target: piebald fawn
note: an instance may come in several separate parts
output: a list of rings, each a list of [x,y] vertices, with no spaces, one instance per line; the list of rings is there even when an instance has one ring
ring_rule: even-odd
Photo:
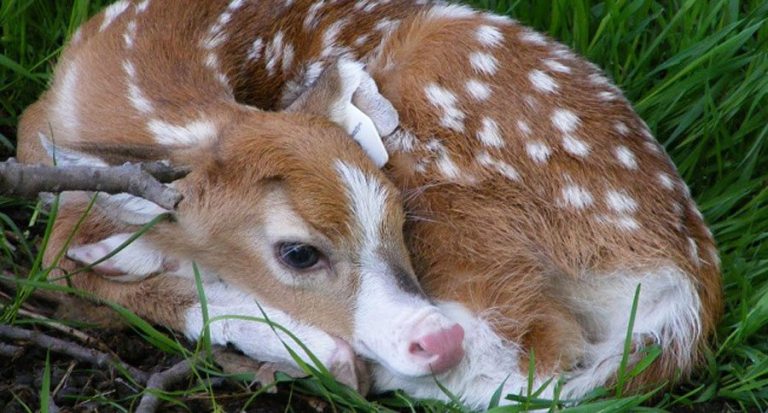
[[[26,162],[78,163],[103,165],[131,160],[164,160],[193,168],[189,176],[173,184],[186,196],[173,215],[90,273],[73,276],[71,283],[196,338],[202,331],[202,317],[191,268],[193,260],[201,269],[211,317],[228,314],[269,317],[296,333],[341,380],[353,385],[366,374],[354,354],[371,362],[374,391],[402,388],[416,397],[446,398],[431,375],[471,406],[484,407],[500,384],[507,393],[523,393],[528,386],[528,359],[534,354],[536,386],[554,377],[562,380],[561,398],[574,398],[614,381],[620,366],[633,299],[640,284],[629,362],[636,363],[650,345],[660,345],[663,354],[629,385],[633,388],[678,379],[694,368],[721,309],[719,266],[713,238],[674,165],[619,91],[598,70],[565,47],[509,19],[456,5],[416,1],[126,0],[116,2],[80,28],[62,54],[51,89],[25,113],[20,126],[19,158]],[[102,195],[75,238],[64,268],[93,262],[124,241],[135,228],[165,210],[135,197]],[[214,343],[232,343],[253,358],[278,363],[292,363],[278,337],[266,324],[228,318],[211,325]],[[61,246],[88,202],[88,194],[66,194],[51,244]],[[552,396],[555,379],[540,397]]]

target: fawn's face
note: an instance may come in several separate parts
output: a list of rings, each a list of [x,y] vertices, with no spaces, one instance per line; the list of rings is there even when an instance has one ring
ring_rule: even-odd
[[[225,281],[251,293],[268,304],[348,341],[361,354],[377,361],[404,375],[422,375],[449,369],[461,359],[463,333],[460,327],[442,316],[423,294],[414,275],[402,235],[404,215],[397,190],[338,126],[317,117],[287,114],[256,114],[230,136],[223,137],[215,152],[216,159],[189,175],[180,186],[186,195],[177,212],[177,222],[168,224],[173,228],[172,239],[185,239],[195,260]]]

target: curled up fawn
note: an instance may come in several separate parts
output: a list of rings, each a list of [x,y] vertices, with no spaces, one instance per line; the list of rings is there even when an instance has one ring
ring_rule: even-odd
[[[501,384],[505,393],[525,393],[531,354],[535,362],[534,386],[547,385],[540,398],[551,397],[560,379],[560,398],[576,398],[615,381],[622,357],[633,300],[640,284],[629,363],[636,363],[651,344],[663,351],[650,367],[629,382],[630,389],[675,380],[696,366],[721,309],[719,261],[713,238],[674,165],[620,92],[593,66],[563,46],[507,18],[455,5],[419,1],[121,0],[87,22],[75,34],[61,56],[51,88],[25,112],[19,130],[19,157],[22,162],[72,164],[106,165],[128,161],[162,160],[192,168],[189,175],[173,184],[185,197],[175,212],[127,195],[100,196],[61,265],[65,270],[93,262],[122,243],[140,226],[163,212],[172,215],[110,259],[71,279],[74,286],[123,305],[150,320],[198,338],[203,326],[191,263],[199,265],[211,316],[228,315],[267,316],[295,333],[339,379],[355,387],[366,373],[359,360],[370,361],[374,391],[401,389],[416,397],[446,398],[434,378],[471,406],[484,407]],[[293,364],[276,333],[265,324],[229,318],[210,325],[214,343],[230,343],[257,360]],[[51,244],[62,246],[91,198],[87,193],[65,194]]]

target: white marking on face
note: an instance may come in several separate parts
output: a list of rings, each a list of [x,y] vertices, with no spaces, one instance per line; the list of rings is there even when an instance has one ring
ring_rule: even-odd
[[[491,93],[490,88],[488,84],[477,79],[469,79],[465,84],[465,88],[468,94],[478,101],[482,101],[486,100],[490,97]]]
[[[303,23],[303,26],[306,31],[308,31],[315,28],[318,22],[317,19],[317,14],[320,9],[325,5],[325,0],[320,0],[309,7],[307,14]]]
[[[264,45],[264,40],[260,37],[255,39],[249,49],[247,53],[247,59],[250,61],[255,61],[261,58]]]
[[[545,37],[540,33],[529,30],[525,30],[519,36],[521,41],[528,43],[536,45],[544,45],[547,43]]]
[[[493,26],[487,25],[481,25],[475,32],[475,37],[478,42],[484,46],[489,47],[495,47],[501,44],[503,37],[499,29]]]
[[[625,193],[613,190],[609,190],[606,194],[606,202],[609,207],[616,212],[621,213],[632,213],[636,212],[637,208],[637,202],[631,197]]]
[[[431,8],[427,13],[427,17],[430,19],[464,19],[472,17],[476,15],[475,11],[468,7],[460,5],[451,4],[449,5],[437,5]]]
[[[518,120],[517,122],[517,126],[520,131],[523,135],[529,136],[532,132],[532,131],[529,125],[526,121],[522,120]]]
[[[588,144],[577,138],[573,136],[569,135],[565,135],[562,140],[563,148],[569,153],[576,156],[580,157],[584,157],[589,154],[590,148]]]
[[[481,52],[472,52],[469,57],[470,63],[474,70],[480,73],[490,75],[494,75],[498,68],[498,62],[496,58],[491,55],[487,53]]]
[[[565,74],[571,73],[571,68],[562,64],[559,62],[555,60],[549,59],[545,59],[544,61],[543,59],[543,64],[548,68],[553,71],[563,73],[567,73]]]
[[[620,135],[624,136],[628,135],[630,131],[628,127],[624,122],[618,121],[614,123],[614,128]]]
[[[553,113],[551,119],[554,126],[563,133],[566,134],[570,133],[576,130],[579,125],[580,121],[579,117],[570,110],[562,109],[556,109]]]
[[[218,133],[216,125],[212,121],[204,119],[193,121],[181,126],[168,123],[157,119],[154,119],[148,122],[147,126],[154,135],[156,142],[162,145],[194,145],[213,140]]]
[[[350,204],[351,215],[355,220],[364,237],[364,243],[361,253],[361,260],[375,260],[374,255],[380,241],[380,232],[386,208],[386,203],[388,195],[388,191],[377,178],[369,175],[353,165],[337,160],[334,165],[346,189],[346,194]]]
[[[526,151],[530,158],[535,162],[539,164],[542,164],[546,162],[551,154],[551,149],[544,143],[540,141],[533,141],[526,144]]]
[[[462,133],[464,129],[464,122],[465,114],[457,108],[457,98],[453,93],[435,83],[431,83],[425,87],[425,93],[427,98],[431,104],[443,110],[440,124],[445,127]]]
[[[552,77],[540,70],[536,69],[530,72],[528,76],[529,80],[535,89],[541,92],[546,93],[550,93],[554,92],[558,89],[559,85]]]
[[[592,205],[593,203],[593,198],[588,190],[580,186],[572,184],[568,184],[562,189],[561,196],[561,204],[563,205],[572,207],[576,209],[583,209]]]
[[[629,169],[633,170],[637,168],[637,162],[634,153],[627,147],[622,145],[615,148],[615,154],[618,161],[624,166]]]
[[[658,174],[658,179],[661,185],[666,189],[670,190],[674,189],[674,182],[672,178],[667,174],[663,172],[662,172]]]
[[[514,181],[518,181],[520,178],[519,174],[516,169],[507,163],[503,161],[494,158],[489,155],[486,151],[482,151],[481,153],[477,155],[476,159],[479,164],[485,167],[493,169],[504,176],[508,179]]]
[[[270,76],[274,75],[277,66],[282,56],[283,48],[283,39],[284,35],[282,30],[279,30],[275,35],[272,40],[267,46],[265,51],[266,67],[265,65],[267,71]]]
[[[130,6],[130,2],[126,0],[120,0],[107,7],[104,11],[103,21],[98,31],[103,31],[118,17]]]
[[[498,124],[492,119],[488,117],[484,117],[482,120],[482,127],[477,133],[477,138],[485,145],[490,147],[494,147],[498,148],[504,146],[504,141],[499,130]]]

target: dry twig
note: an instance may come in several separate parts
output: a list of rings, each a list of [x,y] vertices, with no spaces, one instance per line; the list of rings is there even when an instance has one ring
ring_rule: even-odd
[[[188,171],[171,167],[161,162],[143,163],[127,163],[119,166],[105,167],[94,167],[74,165],[57,167],[44,165],[33,165],[21,164],[11,160],[0,163],[0,193],[33,199],[41,192],[86,191],[98,191],[112,194],[126,193],[146,199],[166,209],[173,209],[183,198],[177,191],[163,184],[185,176]]]
[[[162,391],[189,376],[191,369],[190,361],[185,359],[166,370],[151,375],[146,386],[145,391],[135,412],[138,413],[154,413],[159,406],[160,400],[151,390],[155,390]]]
[[[140,383],[146,383],[149,377],[147,373],[121,362],[118,358],[108,354],[91,349],[83,347],[75,343],[52,337],[36,331],[31,331],[8,325],[0,325],[0,337],[18,340],[25,340],[30,341],[39,346],[54,352],[66,354],[80,361],[87,362],[99,367],[106,368],[120,367],[126,370],[132,377],[136,381]]]

